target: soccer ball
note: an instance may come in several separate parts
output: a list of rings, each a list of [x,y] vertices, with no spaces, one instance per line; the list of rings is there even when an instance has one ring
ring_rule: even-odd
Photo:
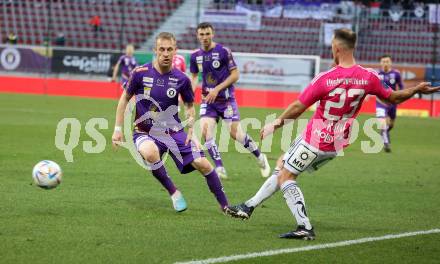
[[[32,177],[36,185],[42,188],[47,189],[51,189],[57,187],[61,182],[62,175],[62,171],[59,165],[53,161],[47,160],[43,160],[36,164],[33,169]]]

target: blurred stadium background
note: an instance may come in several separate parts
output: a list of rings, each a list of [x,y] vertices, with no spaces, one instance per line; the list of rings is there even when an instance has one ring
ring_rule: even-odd
[[[133,43],[137,49],[136,56],[140,64],[151,60],[154,35],[161,31],[171,31],[177,36],[179,49],[185,54],[198,47],[194,29],[200,21],[211,21],[216,27],[216,41],[230,47],[232,51],[247,53],[242,57],[238,56],[242,77],[238,89],[252,92],[238,94],[239,103],[244,106],[283,108],[300,92],[313,75],[331,67],[331,54],[329,43],[333,29],[344,26],[353,28],[360,36],[356,55],[359,63],[378,69],[378,57],[384,54],[391,54],[396,67],[402,72],[407,86],[423,80],[437,82],[440,78],[440,43],[439,36],[440,10],[439,1],[349,1],[253,0],[155,0],[1,0],[0,5],[1,22],[0,38],[3,42],[0,47],[1,62],[0,69],[2,80],[0,91],[107,97],[116,97],[119,91],[117,86],[108,82],[108,76],[126,44]],[[400,108],[399,115],[440,116],[439,95],[410,101]],[[316,61],[304,73],[304,60],[280,56],[266,57],[259,54],[312,55]],[[363,107],[362,112],[374,113],[374,98]],[[60,82],[59,78],[77,80],[94,80],[100,83]],[[30,87],[28,79],[9,77],[16,76],[38,77]],[[306,74],[306,79],[294,78]],[[274,96],[279,99],[274,102]]]

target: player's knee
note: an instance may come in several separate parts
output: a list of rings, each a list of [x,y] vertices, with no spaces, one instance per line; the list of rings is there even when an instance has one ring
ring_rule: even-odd
[[[295,175],[286,169],[284,168],[282,168],[279,173],[278,180],[278,185],[280,186],[285,182],[289,180],[296,180],[296,175]]]
[[[205,175],[212,171],[213,167],[212,166],[206,158],[202,157],[200,158],[198,158],[193,161],[193,166],[198,170]]]
[[[151,145],[147,143],[148,144],[142,144],[139,149],[139,153],[140,153],[143,159],[149,163],[154,163],[158,161],[159,161],[160,157],[159,152],[156,146],[151,146]]]

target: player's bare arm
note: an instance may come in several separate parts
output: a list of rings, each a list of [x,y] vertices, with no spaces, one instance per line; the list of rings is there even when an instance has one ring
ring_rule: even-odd
[[[430,82],[423,82],[417,85],[417,86],[397,91],[393,91],[388,99],[382,99],[386,102],[389,103],[398,104],[403,102],[409,99],[417,93],[428,94],[434,93],[440,91],[440,86],[436,87],[432,87]]]
[[[230,73],[229,77],[225,79],[222,83],[218,84],[214,89],[209,92],[205,99],[207,103],[213,103],[215,100],[219,92],[225,89],[233,84],[238,81],[239,77],[239,71],[237,68],[230,70]]]
[[[116,65],[115,65],[113,70],[112,81],[114,82],[116,81],[118,70],[119,72],[120,61],[118,61]]]
[[[191,78],[191,83],[193,91],[195,92],[196,89],[198,84],[198,73],[192,73]]]
[[[124,112],[132,96],[131,94],[126,93],[126,91],[124,90],[118,102],[116,113],[115,123],[115,127],[114,132],[112,136],[112,143],[114,147],[117,147],[119,143],[123,141],[123,134],[122,130],[124,119]]]
[[[286,110],[275,120],[271,123],[264,126],[260,133],[261,140],[262,139],[271,134],[277,129],[281,127],[285,124],[286,124],[288,120],[293,120],[298,118],[307,108],[305,105],[298,100],[295,100],[294,102],[290,104]]]
[[[185,108],[185,114],[187,126],[188,127],[187,136],[185,143],[186,144],[188,144],[192,138],[193,134],[193,129],[195,118],[195,110],[194,105],[192,102],[190,103],[185,102],[184,104]]]

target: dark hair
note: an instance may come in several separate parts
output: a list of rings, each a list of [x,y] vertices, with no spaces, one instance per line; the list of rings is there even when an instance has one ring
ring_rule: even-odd
[[[203,29],[210,28],[213,30],[214,30],[214,27],[208,22],[201,22],[203,23],[199,23],[196,29],[196,31],[197,33],[199,29]]]
[[[391,55],[387,54],[385,54],[379,57],[379,61],[383,59],[383,58],[387,58],[392,59]]]
[[[334,31],[334,35],[335,39],[342,41],[346,46],[346,47],[350,49],[354,49],[356,45],[356,40],[357,38],[356,33],[349,29],[345,28],[339,28],[341,29],[337,29]]]
[[[158,40],[161,39],[171,40],[175,42],[176,44],[176,39],[174,35],[172,33],[166,32],[162,32],[158,34],[155,39],[155,43],[157,43]]]

